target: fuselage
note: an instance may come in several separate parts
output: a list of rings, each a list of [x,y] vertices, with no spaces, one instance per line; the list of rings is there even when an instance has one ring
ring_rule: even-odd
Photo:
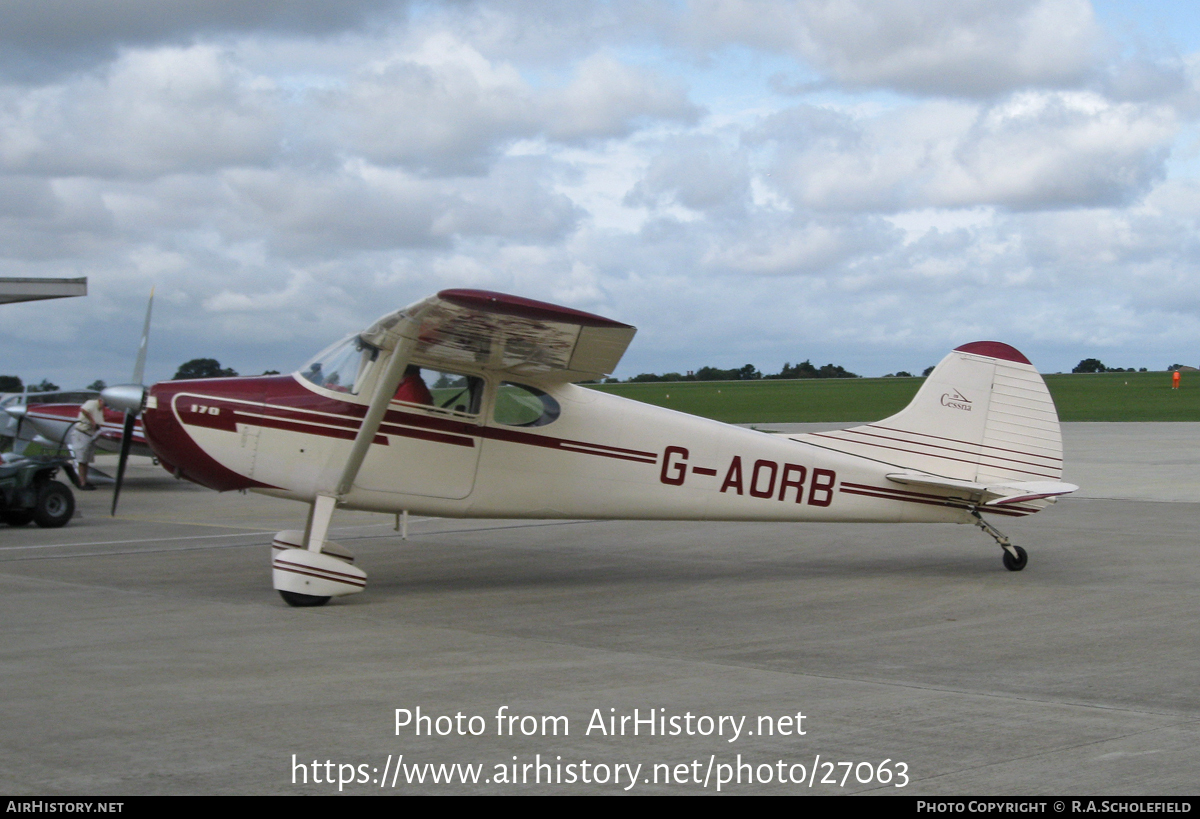
[[[757,432],[617,397],[568,383],[519,385],[482,372],[475,374],[477,397],[452,409],[393,400],[351,490],[339,500],[344,508],[457,517],[477,517],[924,522],[970,522],[966,506],[936,492],[901,490],[885,477],[896,466],[823,448],[819,439]],[[308,503],[334,485],[368,408],[369,399],[313,383],[297,375],[165,382],[152,387],[143,416],[147,439],[166,469],[215,490],[245,489]],[[550,408],[539,418],[511,417],[502,408],[505,391],[525,389]],[[1007,514],[1025,514],[1037,510],[1014,508]]]
[[[66,446],[68,432],[78,419],[81,405],[77,403],[59,403],[55,404],[30,404],[9,409],[9,413],[19,416],[22,422],[28,424],[44,438],[61,446]],[[104,411],[104,422],[95,443],[97,449],[110,452],[119,452],[123,435],[124,414],[107,407]],[[142,422],[138,419],[134,425],[131,450],[135,455],[152,455],[144,433]]]

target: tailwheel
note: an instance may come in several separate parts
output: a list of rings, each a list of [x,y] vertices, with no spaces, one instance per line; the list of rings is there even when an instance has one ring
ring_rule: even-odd
[[[282,590],[278,591],[284,601],[290,606],[295,607],[317,607],[322,606],[329,602],[332,597],[326,596],[318,596]]]
[[[1026,551],[1021,546],[1011,546],[1017,553],[1015,557],[1005,548],[1002,554],[1003,565],[1010,571],[1020,571],[1026,566],[1028,558]]]
[[[1014,572],[1023,570],[1028,562],[1028,555],[1022,547],[1011,543],[1010,539],[981,517],[977,508],[972,507],[969,512],[975,520],[975,524],[995,540],[1002,549],[1002,561],[1006,569]]]

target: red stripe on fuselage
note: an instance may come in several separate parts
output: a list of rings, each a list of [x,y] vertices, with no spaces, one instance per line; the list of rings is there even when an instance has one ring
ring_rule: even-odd
[[[848,439],[832,434],[815,432],[809,434],[813,436],[860,446],[866,446],[878,449],[908,453],[941,460],[968,464],[974,466],[990,466],[987,464],[982,464],[977,460],[970,460],[926,452],[911,448],[892,446],[871,442]],[[1059,478],[1061,474],[1037,472],[1027,469],[1020,469],[1010,466],[993,466],[993,468],[1053,479]],[[930,446],[917,442],[912,442],[910,446]],[[981,455],[979,457],[989,458],[993,456]],[[1042,468],[1053,468],[1048,465]]]
[[[326,396],[304,385],[291,375],[245,379],[217,379],[187,382],[166,382],[153,388],[162,407],[182,403],[180,418],[184,423],[236,433],[238,423],[347,440],[355,439],[368,406]],[[388,446],[387,435],[433,441],[450,445],[475,447],[478,439],[489,439],[653,465],[657,463],[658,453],[532,433],[520,429],[486,426],[466,419],[429,415],[395,404],[386,413],[373,443]],[[217,488],[245,488],[233,485],[232,473],[196,481]],[[195,456],[194,451],[186,455],[160,453],[160,457],[174,464],[189,463]],[[168,449],[172,436],[162,430],[156,438]]]

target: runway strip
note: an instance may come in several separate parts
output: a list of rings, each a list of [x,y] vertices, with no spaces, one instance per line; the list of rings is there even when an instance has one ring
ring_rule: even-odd
[[[273,537],[274,531],[257,530],[248,532],[211,535],[200,535],[70,543],[37,544],[0,547],[0,553],[49,549],[80,548],[99,546],[119,546],[143,543],[158,543],[205,540]],[[260,543],[196,545],[172,547],[121,550],[116,549],[68,554],[17,556],[10,557],[0,554],[0,563],[24,560],[61,559],[116,555],[237,548],[264,545]],[[408,533],[408,538],[437,535],[574,525],[599,522],[586,520],[506,524]],[[400,539],[399,533],[394,531],[391,524],[374,524],[330,530],[333,538],[342,541],[355,541],[381,539]],[[380,535],[353,535],[349,533],[363,529],[387,527],[390,532]],[[461,521],[439,518],[417,518],[409,521],[409,525],[428,522],[442,521],[457,524]]]

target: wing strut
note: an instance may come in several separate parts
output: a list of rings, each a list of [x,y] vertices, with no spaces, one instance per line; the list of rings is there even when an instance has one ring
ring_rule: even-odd
[[[390,401],[399,386],[415,345],[415,339],[401,336],[391,354],[385,371],[379,378],[370,404],[337,483],[332,493],[318,493],[311,508],[304,546],[310,551],[319,552],[325,540],[332,514],[338,501],[350,491],[387,410]]]

